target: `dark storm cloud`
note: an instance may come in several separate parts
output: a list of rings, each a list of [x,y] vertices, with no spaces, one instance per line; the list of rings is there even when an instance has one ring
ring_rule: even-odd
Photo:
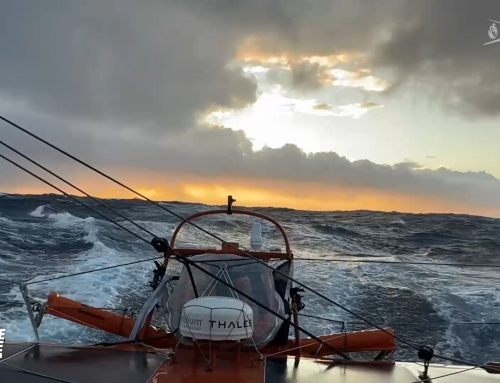
[[[303,63],[291,64],[291,78],[292,82],[291,86],[295,89],[302,90],[306,91],[317,90],[321,88],[325,85],[324,73],[320,66],[316,63],[302,62]]]
[[[243,76],[242,70],[225,68],[225,64],[234,56],[234,36],[224,32],[224,28],[216,28],[184,9],[157,1],[138,2],[132,1],[93,1],[77,2],[55,1],[45,2],[25,0],[5,3],[0,14],[0,42],[2,49],[0,60],[0,94],[28,101],[32,107],[59,116],[63,115],[81,119],[141,125],[142,130],[147,128],[167,130],[183,129],[195,124],[197,114],[211,107],[239,108],[255,101],[256,86],[253,80]]]
[[[170,166],[173,171],[180,160],[185,161],[191,173],[211,177],[226,176],[288,181],[320,184],[330,187],[356,187],[375,191],[392,192],[442,199],[477,206],[485,206],[493,208],[500,208],[500,180],[485,172],[460,172],[442,168],[435,170],[426,169],[414,162],[404,162],[392,166],[377,164],[367,160],[351,161],[333,152],[326,152],[306,154],[299,148],[291,143],[276,149],[266,147],[259,151],[251,151],[251,143],[242,132],[235,132],[229,129],[210,131],[212,141],[218,142],[220,146],[203,152],[196,151],[189,155],[173,148],[167,151],[171,157],[170,161],[162,161],[164,170]],[[193,132],[194,137],[189,142],[197,142],[197,147],[201,148],[208,138],[207,132]],[[231,148],[230,152],[220,152],[224,148]]]
[[[431,84],[431,91],[443,99],[446,105],[471,116],[492,116],[500,114],[500,78],[497,74],[500,61],[500,49],[489,49],[494,47],[482,45],[489,40],[487,33],[491,23],[488,19],[500,14],[500,2],[492,0],[479,2],[467,1],[446,0],[442,1],[408,2],[408,11],[412,13],[413,17],[395,26],[391,31],[387,40],[379,45],[375,51],[373,63],[393,69],[397,77],[396,86],[407,81],[424,84]]]
[[[431,97],[456,111],[468,116],[493,116],[500,113],[500,78],[497,74],[500,63],[500,48],[494,44],[484,47],[485,42],[490,41],[487,33],[491,23],[488,19],[500,18],[500,2],[496,0],[487,0],[479,2],[464,0],[430,0],[412,1],[390,0],[378,1],[356,0],[319,0],[312,3],[298,0],[261,0],[251,1],[237,0],[229,2],[221,1],[203,1],[203,5],[194,8],[208,14],[213,18],[243,28],[257,36],[255,47],[270,54],[284,52],[300,55],[327,55],[340,51],[360,51],[368,54],[368,63],[378,69],[390,69],[394,78],[393,86],[387,93],[409,83],[426,87]],[[295,68],[296,86],[319,86],[314,66]],[[186,3],[194,4],[193,0]]]
[[[500,57],[498,45],[482,46],[487,40],[488,19],[500,14],[500,2],[493,0],[478,3],[466,0],[414,1],[318,0],[312,3],[300,0],[210,1],[177,0],[136,2],[111,0],[78,2],[22,0],[5,4],[0,15],[0,94],[29,101],[31,106],[52,114],[99,121],[111,121],[139,125],[142,129],[173,130],[194,126],[199,114],[212,107],[239,108],[255,101],[256,83],[239,70],[228,66],[242,42],[250,36],[257,37],[258,48],[273,53],[287,52],[302,55],[327,55],[343,51],[356,51],[368,54],[368,62],[379,68],[391,68],[395,77],[395,86],[413,81],[432,87],[430,91],[447,105],[470,115],[496,115],[500,110],[500,78],[497,74]],[[309,90],[322,86],[317,64],[303,63],[292,66],[292,82],[298,89]]]

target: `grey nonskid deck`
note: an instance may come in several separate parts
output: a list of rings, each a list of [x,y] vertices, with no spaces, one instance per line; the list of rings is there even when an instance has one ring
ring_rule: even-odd
[[[0,382],[13,383],[22,383],[63,381],[78,383],[94,383],[98,382],[115,383],[140,383],[149,381],[164,360],[165,355],[143,352],[134,352],[111,349],[58,346],[52,345],[37,345],[26,343],[5,343],[3,357],[0,361]]]

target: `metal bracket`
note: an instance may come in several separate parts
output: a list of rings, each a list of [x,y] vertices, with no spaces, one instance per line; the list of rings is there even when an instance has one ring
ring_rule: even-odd
[[[232,214],[232,206],[234,202],[236,202],[235,198],[234,200],[232,196],[233,195],[229,195],[228,197],[227,214],[230,215]]]
[[[36,323],[31,304],[28,294],[28,289],[27,285],[23,284],[20,285],[20,290],[22,294],[24,302],[25,302],[30,320],[36,339],[37,343],[40,343],[40,339]]]
[[[156,290],[152,293],[146,302],[141,309],[138,315],[134,326],[132,330],[129,335],[129,340],[136,340],[137,336],[139,332],[143,328],[149,315],[160,301],[165,288],[170,279],[166,278],[163,278],[160,283]]]
[[[38,302],[34,302],[33,304],[32,302],[32,312],[37,313],[35,317],[35,324],[37,328],[40,327],[42,321],[46,311],[46,304],[42,304]]]
[[[227,283],[234,287],[234,285],[232,281],[228,271],[227,272],[228,266],[226,262],[222,262],[218,271],[215,277],[224,278]],[[210,295],[215,288],[219,282],[218,280],[212,279],[207,287],[204,291],[201,296],[210,296]],[[238,294],[235,290],[234,292],[233,289],[229,288],[230,293],[233,298],[240,299]]]

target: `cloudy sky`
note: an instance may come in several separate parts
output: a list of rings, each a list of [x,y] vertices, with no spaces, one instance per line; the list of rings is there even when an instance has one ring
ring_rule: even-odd
[[[450,212],[500,216],[500,43],[492,43],[487,31],[500,16],[499,0],[310,0],[168,0],[4,1],[0,15],[0,113],[156,199],[224,203],[226,194],[233,194],[242,205],[279,206],[308,209],[364,209],[413,212]],[[99,178],[13,128],[0,123],[0,138],[100,197],[128,197],[132,195]],[[41,193],[50,190],[5,162],[0,162],[0,192]],[[2,146],[0,153],[20,160]]]

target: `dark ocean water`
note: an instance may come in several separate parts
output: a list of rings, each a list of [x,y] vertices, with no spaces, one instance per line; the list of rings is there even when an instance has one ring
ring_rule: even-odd
[[[295,277],[349,308],[377,323],[392,323],[398,335],[417,345],[432,345],[437,353],[482,362],[500,359],[500,325],[449,325],[450,322],[500,322],[500,268],[440,266],[442,262],[462,262],[500,265],[500,220],[473,216],[440,214],[408,214],[361,211],[349,212],[315,212],[268,208],[254,208],[280,221],[289,235],[292,248],[297,258],[406,261],[436,262],[434,266],[366,263],[297,261],[295,265]],[[34,196],[0,195],[0,278],[23,282],[103,267],[156,256],[151,248],[139,240],[66,198],[54,195]],[[148,262],[134,266],[30,285],[30,296],[43,301],[51,291],[96,307],[140,307],[152,290],[147,283],[151,278],[152,263]],[[31,340],[32,332],[18,287],[0,281],[0,328],[7,328],[7,340]],[[158,235],[169,239],[179,221],[156,207],[138,200],[107,200],[108,204]],[[68,343],[94,343],[105,338],[104,334],[46,315],[40,329],[42,341]],[[235,216],[221,216],[199,221],[200,225],[226,239],[248,245],[252,220]],[[351,322],[360,321],[307,292],[302,294],[306,306],[303,313]],[[339,324],[302,317],[301,324],[317,335],[340,331]],[[165,203],[167,207],[184,216],[213,207],[199,204]],[[185,227],[178,241],[219,244],[204,234]],[[279,232],[264,223],[263,231],[267,244],[281,244]],[[395,359],[416,360],[415,352],[399,344]],[[366,326],[349,324],[347,330],[362,329]],[[136,232],[132,224],[123,224]],[[414,323],[430,323],[418,326]]]

